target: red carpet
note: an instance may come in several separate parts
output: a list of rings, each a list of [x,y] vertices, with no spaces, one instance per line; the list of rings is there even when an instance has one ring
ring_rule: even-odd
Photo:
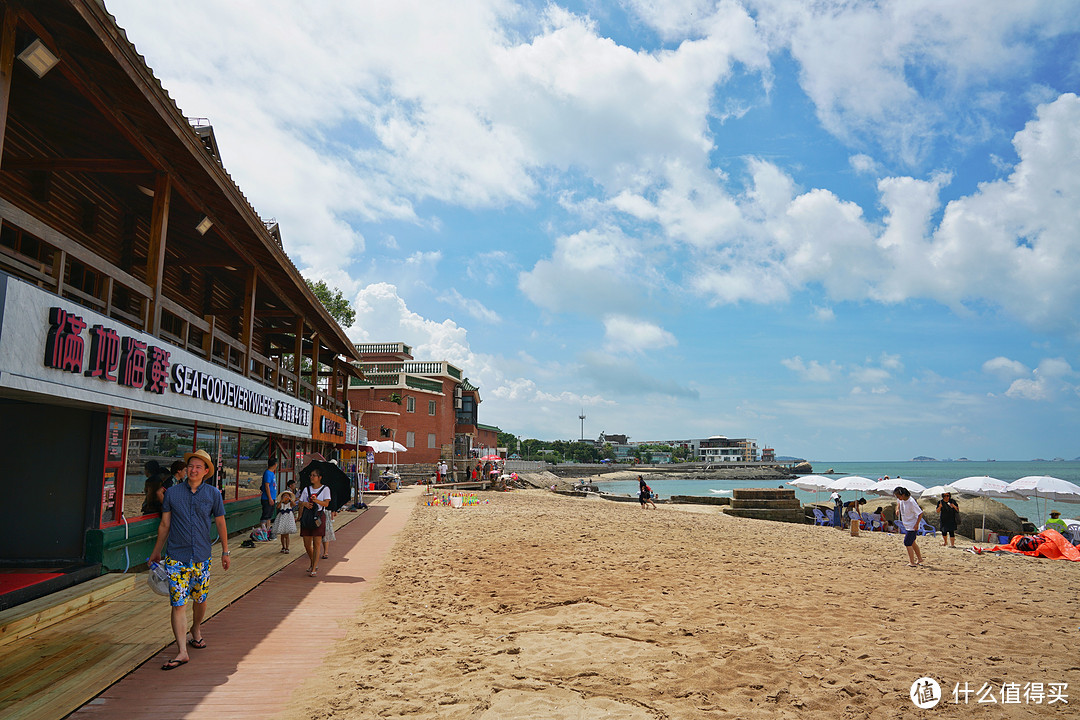
[[[59,577],[64,573],[46,572],[0,572],[0,594],[4,594],[42,582],[54,578]]]

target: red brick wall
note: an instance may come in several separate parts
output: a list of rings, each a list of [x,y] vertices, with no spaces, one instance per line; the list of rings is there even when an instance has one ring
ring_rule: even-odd
[[[474,438],[473,445],[475,447],[485,447],[491,449],[492,453],[497,446],[497,433],[493,431],[480,428],[478,428],[476,437]]]
[[[444,394],[440,395],[407,388],[352,389],[349,396],[352,410],[365,410],[360,420],[370,439],[377,440],[389,439],[380,435],[380,425],[395,430],[394,439],[408,448],[406,452],[398,454],[398,464],[433,463],[440,458],[443,444],[453,447],[455,415],[453,404],[453,383],[444,379]],[[387,397],[391,392],[399,392],[403,398],[400,405],[378,399]],[[415,412],[407,412],[409,396],[415,400]],[[407,438],[409,432],[413,432],[415,440],[414,447],[408,447]],[[429,400],[437,403],[435,416],[429,414]],[[435,433],[435,448],[429,448],[428,436]]]

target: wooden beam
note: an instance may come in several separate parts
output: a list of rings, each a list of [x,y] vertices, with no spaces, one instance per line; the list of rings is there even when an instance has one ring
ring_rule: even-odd
[[[5,171],[44,171],[53,172],[57,171],[80,172],[123,173],[148,174],[154,172],[154,168],[150,164],[143,160],[75,158],[17,158],[9,161],[2,166]]]
[[[12,76],[14,68],[17,14],[15,10],[5,5],[2,9],[3,15],[3,20],[0,26],[0,157],[2,157],[10,102]]]
[[[299,381],[301,377],[302,358],[305,323],[303,316],[296,317],[296,325],[294,337],[293,374],[297,380],[295,387],[295,396],[299,397],[301,386]]]
[[[162,285],[172,185],[169,175],[162,173],[157,176],[155,183],[155,193],[152,213],[146,274],[146,279],[151,288],[152,294],[148,316],[148,325],[145,329],[148,333],[157,336],[160,328]]]
[[[312,367],[310,383],[315,389],[317,396],[318,386],[318,375],[320,364],[319,360],[321,343],[318,333],[312,335],[312,348],[311,353]]]
[[[249,375],[251,367],[251,359],[253,347],[254,319],[254,314],[258,280],[256,269],[253,267],[248,270],[246,279],[243,300],[243,309],[241,333],[241,341],[245,347],[245,367],[244,372],[245,376]]]

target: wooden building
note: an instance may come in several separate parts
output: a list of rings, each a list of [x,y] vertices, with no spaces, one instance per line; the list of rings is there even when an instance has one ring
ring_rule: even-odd
[[[0,435],[7,502],[0,503],[0,566],[97,565],[112,568],[142,562],[158,521],[142,512],[144,481],[151,461],[164,466],[196,447],[209,450],[219,469],[215,480],[226,496],[230,528],[241,527],[258,515],[257,487],[269,455],[280,457],[279,482],[288,478],[302,454],[346,441],[348,379],[358,358],[352,343],[311,292],[282,247],[278,226],[263,222],[222,165],[211,125],[185,118],[101,2],[94,0],[2,0],[0,35]]]

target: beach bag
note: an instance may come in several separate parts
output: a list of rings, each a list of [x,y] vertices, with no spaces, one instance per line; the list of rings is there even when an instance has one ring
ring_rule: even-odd
[[[322,526],[324,520],[322,512],[317,510],[315,506],[304,508],[300,517],[300,525],[301,529],[310,530],[315,530]]]
[[[149,564],[147,582],[151,590],[158,595],[169,596],[169,581],[168,572],[164,564],[160,563]]]

